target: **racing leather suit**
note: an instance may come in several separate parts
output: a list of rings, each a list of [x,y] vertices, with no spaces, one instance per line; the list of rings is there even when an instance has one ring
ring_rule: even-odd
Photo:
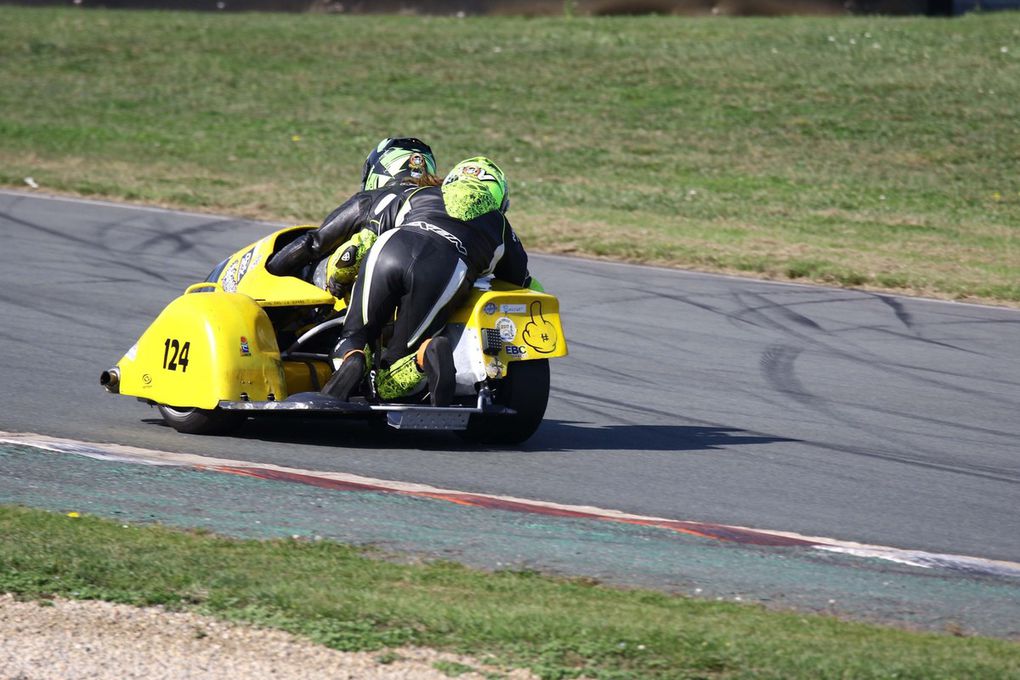
[[[332,356],[339,358],[378,339],[383,326],[397,315],[391,339],[381,357],[381,365],[385,368],[416,350],[422,341],[429,338],[444,326],[449,316],[480,276],[492,274],[498,278],[523,287],[530,284],[526,252],[503,214],[494,210],[465,223],[447,214],[440,187],[425,187],[410,192],[404,205],[396,211],[382,212],[375,228],[382,234],[362,262],[352,295],[343,331]]]
[[[397,213],[410,195],[419,189],[417,185],[398,184],[378,189],[358,192],[331,212],[317,229],[306,232],[272,256],[266,263],[266,271],[277,276],[300,276],[309,263],[316,262],[332,254],[335,249],[363,229],[373,230],[378,236],[385,229],[396,224]]]

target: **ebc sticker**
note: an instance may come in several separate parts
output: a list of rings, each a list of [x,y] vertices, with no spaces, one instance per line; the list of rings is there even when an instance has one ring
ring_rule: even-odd
[[[189,363],[190,340],[182,342],[175,338],[166,338],[164,346],[163,369],[173,371],[179,370],[183,373],[185,373]]]
[[[496,320],[495,326],[501,338],[504,342],[512,342],[516,336],[517,332],[516,326],[510,318],[506,317],[501,317]]]
[[[506,345],[504,349],[508,357],[524,357],[527,353],[527,348],[522,346],[510,345]]]

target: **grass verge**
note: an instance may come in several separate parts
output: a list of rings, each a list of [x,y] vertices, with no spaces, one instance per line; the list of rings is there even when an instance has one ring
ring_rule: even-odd
[[[956,19],[866,17],[745,19],[650,17],[526,19],[129,12],[0,6],[0,184],[24,187],[27,176],[44,189],[301,223],[317,221],[356,187],[363,157],[381,136],[417,134],[433,144],[443,169],[469,154],[486,153],[503,165],[513,183],[513,220],[530,248],[737,273],[1020,304],[1020,13],[973,14]]]
[[[760,607],[702,601],[637,590],[610,589],[582,580],[555,579],[532,573],[483,573],[445,562],[409,566],[375,559],[366,551],[329,542],[232,540],[205,534],[117,523],[91,517],[76,518],[24,508],[0,506],[0,590],[31,599],[53,595],[191,610],[233,620],[280,628],[341,650],[382,650],[391,646],[414,645],[467,653],[505,667],[528,667],[547,679],[580,677],[608,678],[1008,678],[1020,675],[1020,646],[1004,641],[907,632],[821,617],[769,612]]]

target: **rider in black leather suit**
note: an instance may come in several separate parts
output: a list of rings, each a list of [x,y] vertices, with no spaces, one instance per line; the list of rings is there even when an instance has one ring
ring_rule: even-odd
[[[275,275],[301,276],[306,266],[330,255],[361,230],[369,229],[379,236],[382,224],[395,224],[397,212],[410,194],[420,187],[440,184],[436,174],[436,163],[431,147],[416,138],[388,138],[381,141],[366,158],[362,176],[362,190],[352,196],[328,215],[319,228],[305,233],[272,256],[266,264],[266,270]]]
[[[338,369],[322,391],[344,400],[362,383],[366,369],[365,349],[379,338],[383,325],[396,318],[392,334],[382,355],[374,386],[379,397],[390,400],[414,392],[426,377],[433,404],[447,405],[453,395],[455,377],[450,342],[443,336],[433,338],[479,277],[489,274],[523,287],[531,283],[525,251],[504,215],[508,202],[508,187],[502,171],[489,158],[477,157],[460,162],[439,187],[418,188],[407,193],[403,204],[396,212],[379,214],[378,233],[382,233],[361,263],[341,337],[333,355]]]

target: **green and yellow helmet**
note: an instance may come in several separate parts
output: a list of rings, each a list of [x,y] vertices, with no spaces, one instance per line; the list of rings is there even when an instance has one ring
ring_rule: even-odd
[[[478,156],[461,161],[447,175],[442,185],[443,198],[448,214],[462,220],[469,220],[494,210],[498,210],[505,213],[509,206],[509,185],[502,170],[492,161],[485,157]]]
[[[433,152],[429,146],[417,138],[388,138],[382,140],[368,156],[363,167],[362,186],[364,190],[372,190],[388,186],[395,183],[413,183],[423,177],[435,175],[437,167]]]

